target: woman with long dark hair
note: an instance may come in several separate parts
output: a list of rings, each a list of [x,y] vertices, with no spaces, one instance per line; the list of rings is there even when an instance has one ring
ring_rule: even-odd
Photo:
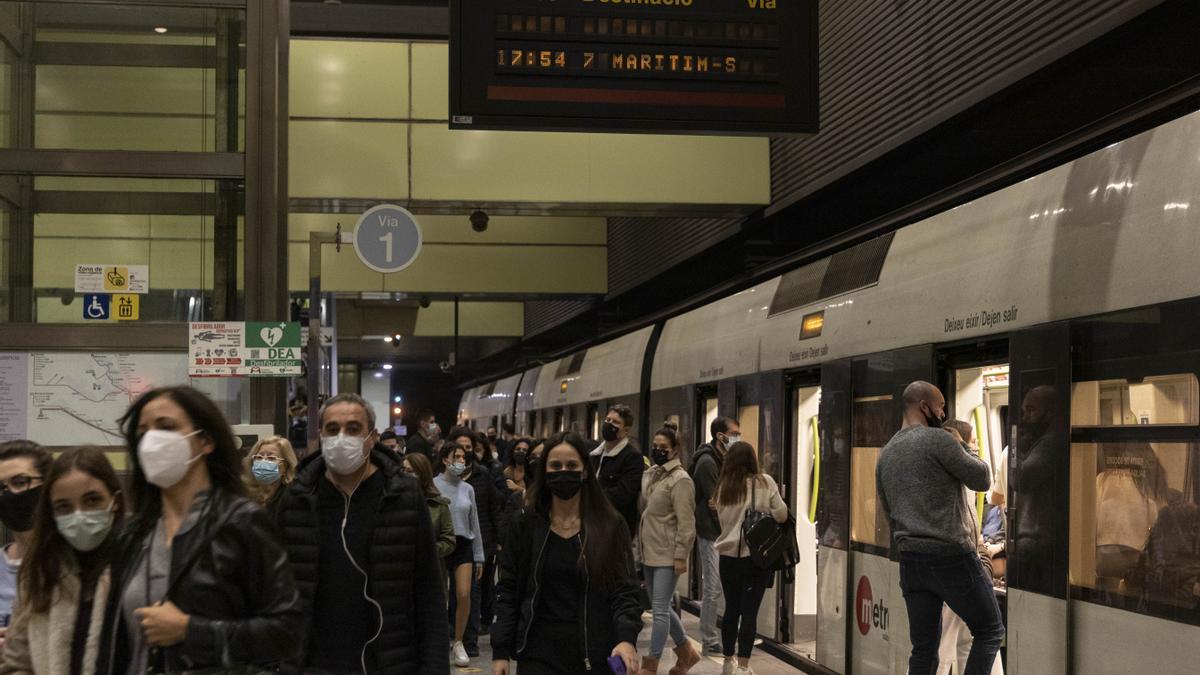
[[[725,611],[722,622],[722,647],[725,658],[723,675],[751,675],[749,664],[756,633],[758,611],[773,572],[759,569],[750,558],[742,532],[746,512],[752,510],[767,513],[779,523],[787,522],[788,510],[773,479],[761,472],[755,450],[748,442],[736,442],[730,447],[725,456],[713,502],[722,528],[715,546],[720,556],[719,571],[725,602]]]
[[[94,446],[65,449],[46,472],[32,531],[33,537],[19,574],[19,604],[5,642],[3,672],[49,675],[90,674],[95,672],[104,608],[110,585],[108,569],[112,528],[123,519],[125,511],[118,477],[102,451]]]
[[[517,660],[521,675],[575,675],[583,671],[609,675],[608,657],[619,657],[628,673],[637,669],[636,639],[642,628],[638,583],[633,570],[630,535],[622,517],[612,508],[590,468],[586,442],[576,433],[559,433],[545,443],[544,470],[536,474],[526,492],[526,510],[514,519],[500,557],[500,579],[497,585],[496,618],[492,631],[493,675],[508,675],[510,659]]]
[[[134,513],[116,537],[112,569],[112,589],[108,599],[97,672],[106,675],[131,672],[235,672],[256,666],[269,666],[296,656],[301,629],[300,600],[288,560],[269,515],[244,496],[241,457],[229,425],[213,402],[194,388],[180,386],[151,390],[139,398],[120,421],[129,451],[129,485]]]

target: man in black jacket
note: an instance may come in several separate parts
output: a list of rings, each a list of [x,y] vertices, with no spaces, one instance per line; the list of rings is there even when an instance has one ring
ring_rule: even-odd
[[[710,654],[721,654],[721,644],[716,621],[722,596],[722,590],[719,575],[719,557],[714,545],[722,530],[715,511],[710,505],[710,501],[715,494],[725,453],[732,444],[740,439],[740,427],[736,421],[727,417],[717,417],[710,425],[711,441],[700,446],[693,457],[690,471],[695,489],[695,514],[697,537],[696,541],[702,581],[702,597],[700,630],[704,651]]]
[[[641,479],[646,467],[643,455],[628,439],[634,420],[632,410],[625,404],[615,404],[608,412],[602,427],[604,442],[590,453],[592,466],[606,495],[614,507],[625,519],[631,535],[635,537],[639,520],[638,501],[641,490]]]
[[[412,674],[449,673],[449,638],[440,570],[429,513],[419,487],[386,452],[373,451],[376,442],[372,407],[356,394],[343,394],[328,400],[320,412],[322,452],[306,459],[289,489],[278,518],[309,623],[299,667],[304,673],[348,672]]]
[[[418,429],[408,437],[406,444],[406,453],[417,452],[425,455],[430,461],[432,466],[436,467],[440,466],[440,459],[435,451],[434,447],[440,431],[436,421],[434,412],[429,409],[422,409],[418,414]]]

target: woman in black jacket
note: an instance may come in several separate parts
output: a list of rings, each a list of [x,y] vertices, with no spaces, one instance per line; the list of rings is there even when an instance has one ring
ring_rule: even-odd
[[[301,620],[299,596],[287,558],[267,513],[244,496],[239,456],[230,427],[216,406],[203,394],[187,386],[152,390],[136,401],[120,422],[129,447],[129,485],[135,513],[117,536],[112,569],[112,589],[107,603],[97,673],[115,675],[130,672],[235,672],[278,663],[297,654]]]
[[[492,632],[493,675],[508,675],[510,659],[517,659],[521,675],[575,675],[580,672],[611,673],[607,660],[610,656],[620,657],[628,673],[637,669],[638,659],[635,645],[642,626],[638,584],[633,571],[630,536],[624,521],[608,502],[589,466],[586,443],[575,433],[554,435],[546,444],[545,468],[528,487],[526,511],[514,520],[500,556],[500,579],[497,586],[496,619]]]

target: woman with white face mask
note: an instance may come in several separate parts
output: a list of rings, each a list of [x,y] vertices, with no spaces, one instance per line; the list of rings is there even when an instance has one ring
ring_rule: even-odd
[[[32,530],[33,535],[19,575],[19,601],[6,643],[3,672],[31,672],[40,675],[94,674],[104,608],[110,585],[108,570],[112,527],[124,517],[124,507],[117,475],[101,450],[92,446],[66,449],[46,472]]]
[[[218,408],[203,394],[188,386],[152,390],[136,401],[120,422],[129,446],[129,488],[134,515],[117,534],[113,545],[112,586],[106,609],[96,672],[111,675],[130,672],[234,673],[272,666],[297,654],[300,622],[300,599],[287,558],[268,514],[244,496],[241,457],[230,428]]]
[[[456,426],[447,438],[447,443],[440,452],[444,471],[433,480],[435,485],[441,494],[449,500],[456,536],[456,549],[445,559],[456,611],[449,617],[454,623],[453,642],[451,647],[453,664],[464,668],[471,663],[463,641],[471,607],[472,584],[481,578],[485,557],[479,516],[474,487],[463,478],[471,468],[473,457],[473,433],[464,428]]]

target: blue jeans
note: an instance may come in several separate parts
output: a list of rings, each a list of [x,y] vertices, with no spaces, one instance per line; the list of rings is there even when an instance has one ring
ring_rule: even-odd
[[[719,570],[719,556],[716,550],[714,541],[698,538],[697,555],[702,584],[702,600],[700,618],[701,640],[705,649],[721,644],[717,621],[723,595]]]
[[[975,553],[949,556],[940,556],[912,553],[901,553],[900,572],[900,586],[906,602],[912,647],[909,664],[909,675],[935,675],[938,664],[937,653],[941,635],[941,615],[943,602],[964,621],[974,640],[962,675],[989,675],[1005,634],[1005,630],[992,584]]]
[[[672,604],[677,576],[673,567],[660,567],[644,566],[643,570],[648,593],[651,599],[653,622],[649,651],[649,656],[654,659],[660,659],[664,650],[668,634],[677,646],[687,643],[687,637],[679,617],[673,609]]]

